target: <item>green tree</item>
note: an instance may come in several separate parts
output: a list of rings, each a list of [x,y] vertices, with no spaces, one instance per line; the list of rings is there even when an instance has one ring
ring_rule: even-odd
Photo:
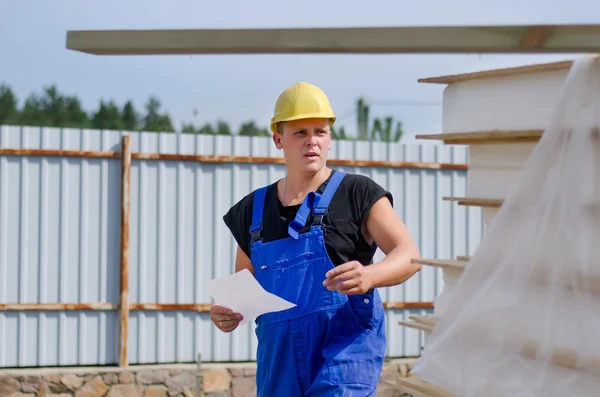
[[[402,128],[402,124],[399,120],[396,125],[396,130],[394,134],[392,131],[393,117],[388,116],[384,120],[385,124],[384,126],[380,118],[376,118],[373,123],[373,128],[371,134],[371,139],[376,141],[389,142],[397,142],[401,139],[403,132]]]
[[[191,134],[195,134],[198,132],[195,127],[192,123],[182,123],[181,133]]]
[[[222,120],[218,120],[217,123],[216,134],[219,135],[232,135],[232,133],[230,127],[228,123]]]
[[[332,135],[334,139],[339,140],[350,140],[351,138],[346,135],[344,126],[340,126],[339,129],[337,127],[333,126],[331,128]]]
[[[392,127],[394,123],[394,119],[392,116],[388,116],[383,119],[379,118],[374,118],[371,130],[369,132],[369,119],[370,107],[362,98],[357,99],[357,140],[367,140],[387,142],[399,142],[403,134],[402,124],[401,121],[396,122],[396,128],[395,132],[392,131]]]
[[[161,102],[156,98],[152,96],[149,99],[146,105],[146,114],[144,118],[143,129],[144,131],[163,132],[175,132],[169,115],[167,114],[162,115],[158,112],[161,106]]]
[[[87,113],[83,110],[79,99],[75,96],[66,96],[61,94],[55,85],[43,88],[43,94],[39,95],[34,92],[28,96],[23,107],[16,118],[13,117],[13,121],[23,125],[55,127],[61,127],[84,128],[89,127],[89,119]]]
[[[365,102],[365,101],[362,97],[357,100],[357,140],[369,140],[369,130],[368,132],[369,124],[369,106]]]
[[[19,122],[19,115],[18,104],[17,99],[12,90],[8,85],[2,84],[0,87],[0,124],[15,124]]]
[[[214,128],[213,127],[213,126],[208,123],[206,123],[196,132],[199,134],[209,135],[213,135],[216,133]]]
[[[123,130],[123,123],[120,111],[115,102],[111,100],[108,103],[103,100],[100,101],[99,109],[95,113],[92,118],[92,127],[96,129]]]
[[[130,131],[138,131],[138,125],[139,121],[137,112],[131,100],[128,100],[123,107],[121,116],[123,129]]]
[[[259,128],[253,120],[242,123],[237,135],[242,136],[270,136],[269,132],[266,127]]]
[[[58,91],[56,84],[48,87],[44,88],[44,95],[42,95],[39,102],[42,111],[45,115],[49,126],[56,127],[61,127],[66,125],[68,121],[68,117],[65,98]]]
[[[0,124],[14,124],[38,126],[106,129],[136,131],[175,132],[170,117],[167,113],[161,113],[161,103],[158,98],[151,96],[145,106],[145,115],[138,113],[130,99],[121,108],[113,101],[99,100],[97,109],[88,114],[82,107],[81,102],[76,95],[67,95],[60,93],[56,85],[44,87],[40,96],[35,92],[30,93],[20,110],[18,106],[18,101],[10,86],[0,83]],[[346,134],[344,126],[337,124],[332,130],[333,138],[340,140],[352,139],[367,140],[375,140],[385,142],[399,142],[403,134],[402,123],[389,116],[382,118],[375,118],[370,129],[370,107],[363,98],[359,97],[356,102],[357,124],[355,138]],[[232,136],[232,129],[226,121],[219,119],[214,124],[206,123],[198,128],[192,123],[182,123],[181,132],[191,134],[224,135]],[[243,122],[236,134],[242,136],[271,136],[268,128],[258,126],[253,119]]]
[[[39,96],[35,93],[31,93],[27,98],[20,113],[19,124],[23,125],[38,126],[47,126],[51,125],[50,121],[48,120],[46,112],[42,109],[41,102]]]
[[[82,108],[79,98],[74,96],[70,96],[65,98],[67,118],[67,121],[64,126],[71,128],[86,128],[91,125],[91,121],[87,113]]]

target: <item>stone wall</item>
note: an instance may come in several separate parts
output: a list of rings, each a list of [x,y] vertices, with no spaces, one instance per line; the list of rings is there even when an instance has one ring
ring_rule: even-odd
[[[198,378],[196,365],[135,366],[124,369],[111,367],[22,369],[6,371],[0,370],[0,397],[155,397],[196,397],[196,385],[201,383],[201,397],[255,397],[255,363],[222,365],[204,363],[202,367],[202,376]],[[381,378],[377,396],[384,397],[396,397],[404,395],[395,384],[397,377],[406,377],[413,360],[398,360],[386,364]]]

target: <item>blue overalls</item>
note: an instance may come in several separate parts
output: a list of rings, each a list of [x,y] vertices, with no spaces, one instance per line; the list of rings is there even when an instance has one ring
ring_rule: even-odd
[[[326,272],[334,267],[326,251],[321,220],[326,214],[328,205],[346,173],[335,170],[322,196],[318,193],[309,193],[289,226],[290,237],[266,243],[261,241],[262,219],[266,187],[257,190],[254,196],[251,232],[251,261],[254,267],[257,280],[266,290],[298,305],[288,310],[264,314],[256,319],[258,344],[256,377],[258,397],[335,396],[374,396],[384,361],[386,346],[384,309],[377,290],[361,295],[344,295],[337,291],[329,291],[323,284]],[[299,234],[309,218],[312,209],[314,220],[307,232]]]

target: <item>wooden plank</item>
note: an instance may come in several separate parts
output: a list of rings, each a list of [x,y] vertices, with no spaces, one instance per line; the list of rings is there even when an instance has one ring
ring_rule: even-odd
[[[429,324],[426,324],[412,320],[413,321],[398,321],[399,325],[418,330],[422,331],[431,332],[433,331],[434,326]]]
[[[205,313],[210,312],[210,308],[213,304],[168,304],[146,303],[130,303],[130,311],[193,311],[201,313]]]
[[[482,207],[497,208],[501,207],[504,201],[503,199],[480,198],[472,197],[443,197],[442,199],[445,201],[455,201],[458,205],[467,206],[475,206]]]
[[[435,326],[435,325],[437,321],[437,317],[433,315],[426,315],[422,316],[416,315],[411,315],[408,319],[416,322],[430,326]]]
[[[242,163],[249,164],[284,164],[284,159],[280,157],[238,156],[200,155],[169,154],[159,153],[152,153],[132,152],[131,155],[132,160],[188,161],[212,164]],[[328,159],[328,164],[340,166],[367,167],[396,168],[419,169],[431,169],[468,170],[468,164],[441,163],[431,162],[404,162],[376,160],[334,159]],[[65,157],[98,158],[113,158],[117,159],[121,157],[121,153],[113,151],[89,151],[67,150],[39,149],[13,148],[0,148],[0,155],[15,156]]]
[[[574,271],[564,280],[564,287],[569,290],[575,290],[581,292],[588,292],[600,295],[600,277],[594,276],[586,276]],[[468,261],[437,259],[412,259],[411,262],[440,268],[450,268],[459,270],[463,270],[468,266]],[[540,285],[548,285],[548,273],[539,267],[533,267],[531,274],[531,282]]]
[[[487,26],[483,25],[451,26],[368,27],[241,29],[123,30],[71,30],[67,32],[66,49],[97,55],[139,55],[218,54],[320,54],[328,53],[351,54],[436,53],[600,53],[600,24],[557,25],[528,25],[505,25]],[[528,33],[543,26],[547,33],[547,39],[539,45],[531,46],[523,45],[522,40]]]
[[[122,155],[118,152],[110,151],[90,151],[72,150],[50,149],[40,149],[18,148],[0,148],[0,155],[9,156],[28,156],[51,157],[72,157],[79,158],[77,157],[90,158],[113,158],[118,159]]]
[[[569,274],[569,277],[564,280],[564,287],[569,290],[575,290],[581,292],[588,292],[600,295],[600,277],[594,276],[584,275],[579,272],[574,271]],[[411,260],[412,263],[418,263],[423,265],[441,268],[450,268],[459,270],[463,270],[467,267],[470,257],[465,257],[465,260],[431,259],[426,259],[420,258]],[[531,282],[540,285],[544,285],[548,284],[549,273],[542,268],[535,266],[531,272]]]
[[[434,308],[434,302],[426,302],[428,301],[422,302],[417,301],[415,302],[395,302],[392,301],[388,302],[383,302],[384,309],[430,309]]]
[[[94,302],[90,303],[0,303],[0,311],[107,311],[116,310],[119,308],[119,304],[101,302]]]
[[[520,46],[531,48],[538,48],[543,47],[546,42],[549,38],[552,31],[552,27],[545,25],[540,25],[538,26],[530,27],[521,38],[520,42]]]
[[[128,367],[128,347],[129,303],[129,256],[130,216],[130,180],[131,174],[130,170],[131,166],[131,141],[130,136],[123,136],[122,141],[121,170],[121,222],[120,235],[121,239],[120,278],[120,311],[119,315],[120,323],[119,367]]]
[[[470,144],[498,144],[520,142],[538,142],[543,133],[543,130],[490,130],[488,131],[460,132],[450,133],[416,135],[416,139],[437,140],[441,140],[445,144],[469,145]]]
[[[421,393],[430,397],[457,397],[457,396],[446,391],[423,380],[419,377],[414,375],[410,375],[407,377],[398,379],[396,383],[405,388]]]
[[[527,65],[521,66],[486,70],[468,73],[464,73],[417,79],[421,83],[446,84],[450,84],[474,80],[481,79],[507,77],[517,75],[533,73],[538,73],[569,69],[574,61],[570,60],[562,61]]]
[[[465,268],[467,263],[464,261],[457,260],[439,259],[425,259],[421,258],[419,259],[412,259],[411,262],[414,263],[430,266],[442,268],[448,268],[461,269],[461,270]]]
[[[209,312],[211,304],[167,304],[145,303],[130,303],[130,310],[162,311],[186,311]],[[383,302],[384,309],[429,309],[433,308],[434,302],[398,302],[390,301],[388,302]]]
[[[117,303],[94,302],[92,303],[0,303],[0,311],[103,311],[120,310],[120,305]],[[168,304],[146,303],[129,303],[129,312],[134,311],[193,311],[202,313],[206,313],[210,311],[211,303]],[[429,309],[433,308],[434,303],[426,301],[424,302],[401,302],[390,301],[382,303],[385,309]]]
[[[192,155],[151,153],[134,153],[131,157],[137,160],[197,161],[207,163],[257,163],[284,164],[284,158],[280,157],[235,156]],[[342,166],[371,167],[395,168],[434,169],[444,169],[467,170],[468,164],[439,163],[431,162],[402,162],[379,160],[334,159],[327,159],[328,164]]]
[[[572,369],[586,372],[596,376],[600,376],[600,358],[594,357],[582,357],[576,352],[568,349],[560,348],[553,348],[547,356],[539,357],[548,360],[555,365]],[[504,342],[514,346],[520,346],[520,354],[524,357],[531,359],[538,359],[540,353],[538,341],[530,340],[522,340],[509,335]],[[419,320],[405,321],[399,321],[400,325],[428,332],[432,332],[436,325],[438,320],[437,316],[427,316],[425,321],[422,316]],[[480,330],[468,329],[474,331],[474,335],[480,332],[485,332],[485,330]],[[548,350],[544,345],[544,353]]]

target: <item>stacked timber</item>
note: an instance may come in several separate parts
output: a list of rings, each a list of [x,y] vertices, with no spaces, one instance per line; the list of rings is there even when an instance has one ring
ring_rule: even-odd
[[[467,145],[469,153],[469,164],[467,193],[465,197],[442,197],[458,205],[482,208],[484,223],[484,238],[499,212],[521,176],[524,167],[553,119],[564,93],[565,83],[572,66],[572,60],[424,79],[418,81],[426,83],[447,84],[443,96],[443,133],[435,135],[420,135],[420,139],[437,140],[449,145]],[[436,299],[433,316],[414,316],[399,325],[419,329],[425,333],[424,354],[428,351],[428,340],[440,317],[449,310],[448,296],[455,292],[454,287],[469,264],[471,256],[461,256],[454,258],[425,258],[414,261],[423,265],[440,268],[443,273],[444,285],[442,291]],[[564,349],[559,351],[552,351],[548,362],[560,368],[581,369],[596,376],[600,376],[600,362],[583,363],[572,350]],[[400,386],[415,396],[457,397],[448,391],[425,381],[416,375],[400,380]],[[536,358],[540,348],[534,339],[518,346],[524,358]],[[600,293],[600,286],[577,279],[568,286],[572,290]],[[464,338],[481,338],[480,331],[488,332],[484,321],[491,321],[491,317],[484,320],[487,315],[482,313],[482,320],[470,319],[471,323],[482,327]],[[536,275],[542,284],[547,286],[552,280],[542,272]],[[592,145],[597,145],[598,134],[592,128],[589,139]],[[519,323],[534,329],[545,329],[538,324],[528,324],[526,318]],[[441,336],[437,340],[455,340],[459,337]],[[447,319],[444,330],[451,328],[451,319]],[[547,263],[551,263],[553,258],[547,258],[540,254]],[[539,309],[543,309],[544,301],[539,301]],[[571,296],[565,295],[565,299],[577,300]],[[533,291],[531,299],[536,299]],[[588,395],[582,390],[580,395]],[[445,354],[452,349],[445,349]]]

